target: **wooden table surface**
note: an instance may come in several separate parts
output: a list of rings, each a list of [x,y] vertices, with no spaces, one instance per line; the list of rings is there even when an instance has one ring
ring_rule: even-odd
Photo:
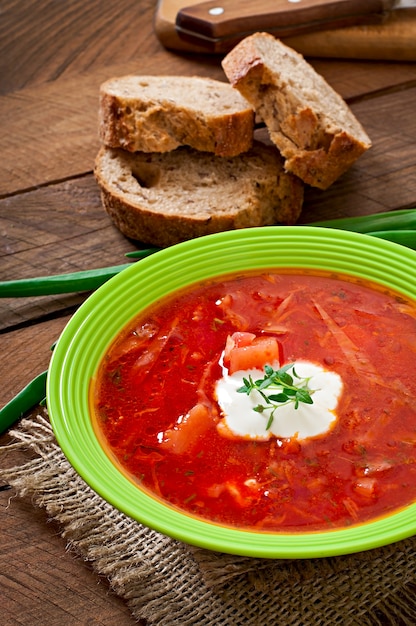
[[[2,0],[0,26],[0,122],[1,126],[0,195],[0,280],[58,273],[124,263],[124,253],[135,247],[114,228],[103,210],[92,173],[94,158],[98,149],[97,118],[98,87],[108,77],[130,73],[203,75],[225,80],[218,57],[170,52],[163,48],[152,29],[156,0],[121,0],[117,2],[33,0]],[[307,189],[301,222],[371,213],[416,206],[416,64],[410,63],[310,59],[311,63],[348,102],[374,142],[372,149],[326,192]],[[129,611],[88,566],[69,553],[54,524],[47,522],[44,512],[13,496],[13,490],[0,491],[1,520],[0,558],[1,624],[29,626],[91,624],[125,625],[134,623]],[[4,405],[29,381],[48,366],[51,344],[57,339],[67,321],[86,296],[74,295],[0,300],[0,406]],[[1,436],[0,444],[8,443],[8,434]]]

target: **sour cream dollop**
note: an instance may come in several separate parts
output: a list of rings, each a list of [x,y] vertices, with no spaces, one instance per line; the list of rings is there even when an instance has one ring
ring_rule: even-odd
[[[262,413],[253,410],[258,404],[266,404],[258,392],[254,390],[248,395],[236,391],[244,384],[243,379],[251,375],[254,381],[263,377],[265,373],[260,370],[238,371],[230,376],[226,367],[222,366],[223,376],[216,382],[216,394],[223,418],[220,422],[219,431],[223,430],[223,434],[241,438],[265,441],[272,437],[281,438],[289,438],[296,437],[300,440],[315,437],[329,432],[333,427],[337,419],[336,410],[343,386],[341,377],[337,374],[309,361],[297,361],[295,367],[296,372],[300,378],[309,378],[308,388],[313,391],[312,397],[313,404],[299,403],[298,408],[292,403],[279,406],[274,413],[274,418],[269,430],[266,429],[270,414],[269,410]]]

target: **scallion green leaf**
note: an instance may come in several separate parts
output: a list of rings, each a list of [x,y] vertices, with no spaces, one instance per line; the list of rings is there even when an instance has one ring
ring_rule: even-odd
[[[369,232],[366,234],[376,237],[390,241],[401,245],[411,249],[416,250],[416,230],[404,230],[384,230]]]
[[[103,284],[112,277],[131,265],[131,263],[104,268],[88,270],[71,273],[0,282],[0,297],[23,297],[70,293],[94,290]]]
[[[307,225],[312,226],[316,226],[328,228],[338,228],[342,230],[346,230],[364,233],[372,233],[381,231],[404,230],[416,230],[416,208],[408,209],[396,210],[362,216],[342,218],[314,222]]]
[[[11,400],[0,410],[0,435],[4,432],[20,418],[25,413],[38,404],[40,404],[44,398],[46,393],[46,385],[47,371],[44,371],[36,377],[27,385]]]

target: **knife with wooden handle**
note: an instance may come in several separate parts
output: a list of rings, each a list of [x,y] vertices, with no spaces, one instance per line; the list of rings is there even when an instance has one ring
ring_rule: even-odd
[[[380,24],[364,24],[334,29],[321,30],[282,38],[285,43],[307,57],[403,61],[416,61],[416,0],[397,0],[392,10],[388,11],[385,20]],[[172,50],[190,53],[217,54],[214,51],[200,44],[187,41],[178,35],[176,28],[176,18],[181,9],[185,6],[201,4],[201,0],[158,0],[154,20],[155,33],[163,46]],[[231,42],[221,54],[230,50],[233,46]],[[253,14],[257,10],[253,0]]]
[[[394,6],[396,0],[312,0],[256,0],[253,8],[253,0],[210,0],[204,2],[181,8],[176,17],[176,31],[181,38],[204,47],[213,52],[223,52],[228,50],[244,37],[258,31],[266,31],[280,38],[322,30],[345,27],[360,24],[379,23],[385,18],[386,12]]]

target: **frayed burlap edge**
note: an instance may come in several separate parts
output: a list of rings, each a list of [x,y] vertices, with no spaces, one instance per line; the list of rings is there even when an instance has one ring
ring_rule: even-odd
[[[57,444],[45,412],[34,419],[23,420],[18,429],[12,431],[13,443],[1,449],[3,460],[14,449],[27,450],[27,461],[21,466],[0,469],[0,479],[11,484],[20,497],[29,496],[35,505],[45,508],[48,514],[57,521],[69,548],[73,549],[100,574],[107,577],[113,590],[127,602],[134,618],[147,620],[149,626],[197,625],[202,626],[310,626],[399,624],[413,626],[416,614],[415,588],[416,539],[410,539],[383,548],[345,557],[292,561],[272,561],[221,554],[185,545],[143,526],[116,510],[86,485],[69,464]]]

